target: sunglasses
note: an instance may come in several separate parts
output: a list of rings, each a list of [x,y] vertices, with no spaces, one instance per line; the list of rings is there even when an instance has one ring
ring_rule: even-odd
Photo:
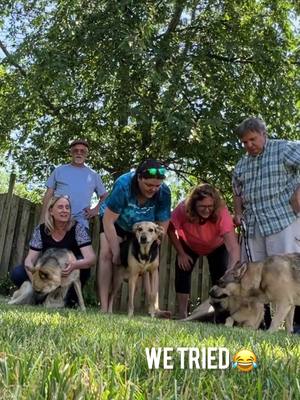
[[[152,167],[153,168],[149,168],[144,171],[145,174],[145,172],[147,173],[151,176],[158,176],[165,177],[166,171],[167,170],[163,167],[158,168]]]

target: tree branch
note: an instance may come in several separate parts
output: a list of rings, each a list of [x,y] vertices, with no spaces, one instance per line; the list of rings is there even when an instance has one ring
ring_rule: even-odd
[[[14,60],[14,58],[10,53],[4,43],[0,40],[0,47],[3,52],[5,55],[9,64],[15,67],[24,78],[27,78],[27,73],[25,69]],[[58,117],[60,120],[64,120],[60,112],[61,108],[58,108],[53,105],[49,99],[45,96],[41,90],[38,90],[38,94],[44,104],[47,108],[49,113],[54,116]]]

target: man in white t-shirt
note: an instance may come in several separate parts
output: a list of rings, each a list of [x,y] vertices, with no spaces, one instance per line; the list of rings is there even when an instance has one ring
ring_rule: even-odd
[[[46,183],[47,187],[43,200],[43,205],[41,217],[41,221],[44,221],[45,210],[50,199],[54,195],[68,195],[70,199],[73,218],[87,228],[89,227],[89,219],[97,215],[100,203],[106,198],[107,193],[101,179],[100,175],[85,165],[88,154],[88,142],[82,139],[76,139],[70,145],[70,152],[72,159],[71,163],[59,166],[51,174]],[[97,194],[99,201],[95,207],[91,208],[91,199],[94,192]]]

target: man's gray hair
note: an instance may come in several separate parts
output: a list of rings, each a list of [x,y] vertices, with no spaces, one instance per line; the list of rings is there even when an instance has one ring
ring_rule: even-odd
[[[257,132],[262,134],[266,134],[267,132],[266,124],[265,123],[262,119],[254,117],[246,118],[241,124],[240,123],[236,129],[236,133],[237,135],[240,139],[248,132]]]

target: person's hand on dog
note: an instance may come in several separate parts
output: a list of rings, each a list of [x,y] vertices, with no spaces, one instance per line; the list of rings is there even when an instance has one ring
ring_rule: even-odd
[[[179,268],[185,271],[189,271],[191,268],[193,261],[193,260],[189,255],[184,252],[180,254],[178,254],[178,264]]]
[[[68,276],[75,268],[75,267],[73,263],[70,263],[66,265],[64,269],[62,269],[62,276]]]

